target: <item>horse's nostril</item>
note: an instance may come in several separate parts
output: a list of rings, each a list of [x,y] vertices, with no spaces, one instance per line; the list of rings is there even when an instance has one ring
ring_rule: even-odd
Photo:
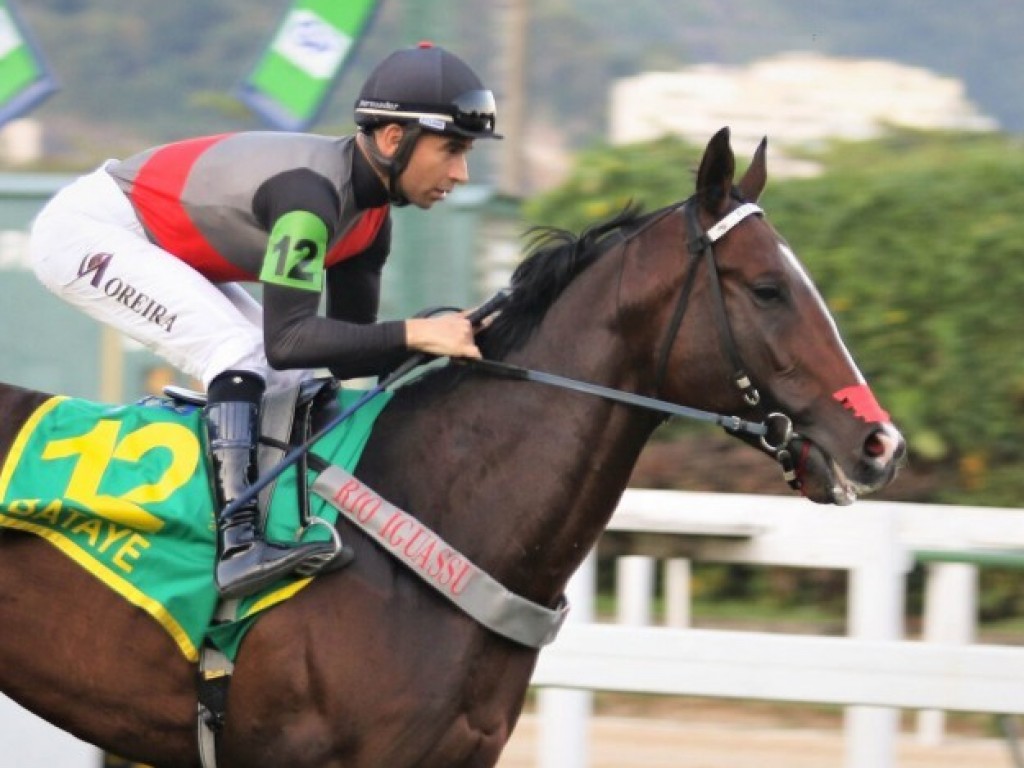
[[[864,446],[864,451],[867,456],[871,458],[878,458],[884,455],[886,451],[886,447],[885,442],[882,438],[880,432],[874,432],[866,440]]]

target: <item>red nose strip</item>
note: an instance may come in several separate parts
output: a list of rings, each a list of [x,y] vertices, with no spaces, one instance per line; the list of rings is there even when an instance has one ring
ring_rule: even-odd
[[[880,407],[869,387],[865,384],[860,384],[841,389],[834,393],[833,397],[858,418],[868,423],[890,423],[890,415]]]

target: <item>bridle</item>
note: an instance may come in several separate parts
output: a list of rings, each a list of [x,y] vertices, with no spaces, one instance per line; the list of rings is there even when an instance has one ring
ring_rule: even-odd
[[[750,379],[738,349],[726,309],[714,246],[734,228],[750,216],[763,216],[763,210],[755,203],[743,201],[734,190],[732,194],[741,204],[705,231],[700,221],[698,200],[693,196],[682,203],[678,209],[685,218],[688,237],[687,250],[691,257],[676,305],[666,330],[658,356],[655,379],[655,391],[660,392],[664,383],[671,351],[685,315],[700,263],[705,262],[711,289],[711,306],[722,347],[732,367],[731,381],[739,391],[745,403],[753,408],[761,404],[761,395]],[[767,430],[759,437],[759,447],[782,464],[785,479],[792,488],[799,489],[801,484],[789,448],[794,435],[791,418],[780,412],[774,411],[767,414],[762,422]]]
[[[692,198],[682,204],[680,209],[687,222],[687,230],[691,235],[687,242],[687,250],[692,256],[683,285],[659,352],[654,388],[660,393],[665,377],[669,356],[686,311],[701,258],[706,262],[712,293],[712,306],[724,349],[731,362],[733,370],[732,381],[740,391],[745,402],[752,407],[760,404],[760,394],[744,371],[744,366],[738,352],[726,311],[714,250],[714,244],[745,219],[753,215],[763,215],[762,209],[754,203],[743,203],[705,232],[700,224],[697,203]]]
[[[666,209],[626,239],[631,239],[668,214],[678,211],[686,218],[686,228],[690,235],[686,247],[692,257],[657,357],[655,392],[660,394],[666,375],[670,354],[685,315],[701,260],[706,263],[711,287],[712,307],[722,345],[733,369],[732,380],[748,407],[758,407],[762,397],[747,374],[736,344],[726,310],[714,245],[736,226],[752,215],[763,215],[762,209],[754,203],[744,202],[705,231],[699,220],[696,198],[690,198],[677,206]],[[497,376],[537,382],[598,396],[610,400],[658,412],[665,418],[677,416],[715,423],[734,434],[756,438],[760,449],[777,460],[783,468],[784,480],[797,491],[802,485],[789,448],[794,436],[791,418],[780,412],[770,412],[759,422],[683,406],[664,400],[635,394],[499,361],[465,359],[458,362]]]
[[[745,366],[739,353],[726,310],[714,245],[745,219],[753,215],[763,216],[763,211],[756,203],[744,202],[705,231],[700,223],[696,198],[689,198],[678,209],[685,218],[688,231],[687,250],[692,256],[678,298],[659,351],[655,377],[655,391],[660,392],[664,383],[671,351],[686,312],[700,263],[705,262],[711,288],[712,309],[724,352],[730,361],[733,371],[731,380],[748,406],[755,407],[761,403],[761,395],[745,371]],[[763,446],[775,451],[788,443],[788,437],[781,444]],[[781,413],[768,414],[768,419],[789,419]],[[789,424],[783,432],[786,436],[792,428]]]

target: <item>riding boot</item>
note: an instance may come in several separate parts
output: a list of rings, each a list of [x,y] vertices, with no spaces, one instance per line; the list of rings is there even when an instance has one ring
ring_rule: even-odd
[[[215,576],[218,591],[223,598],[235,598],[254,593],[300,568],[307,573],[314,573],[332,565],[337,556],[352,556],[347,547],[338,552],[333,542],[308,542],[296,544],[281,544],[267,541],[261,528],[257,498],[228,513],[223,509],[241,495],[255,480],[259,405],[264,387],[262,378],[248,372],[229,371],[217,377],[210,385],[204,417],[211,460],[216,501],[218,505],[217,526],[217,562]]]

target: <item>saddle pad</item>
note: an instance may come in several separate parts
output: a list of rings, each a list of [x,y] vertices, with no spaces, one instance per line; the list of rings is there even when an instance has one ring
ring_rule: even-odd
[[[114,406],[56,396],[43,403],[23,425],[0,471],[0,526],[40,535],[130,602],[148,613],[169,633],[185,657],[194,662],[206,634],[232,659],[255,614],[298,592],[310,579],[284,580],[236,604],[235,621],[209,632],[218,600],[212,577],[216,549],[214,507],[202,440],[201,412],[196,408],[153,397],[138,404]],[[353,470],[358,461],[375,420],[389,398],[386,393],[372,400],[315,445],[315,452],[328,461]],[[270,504],[269,537],[283,541],[293,541],[298,527],[295,470],[282,474]],[[331,522],[337,519],[330,507],[314,496],[310,512]],[[358,390],[339,391],[340,408],[346,407],[362,395]],[[308,533],[309,539],[328,536],[315,525]]]

